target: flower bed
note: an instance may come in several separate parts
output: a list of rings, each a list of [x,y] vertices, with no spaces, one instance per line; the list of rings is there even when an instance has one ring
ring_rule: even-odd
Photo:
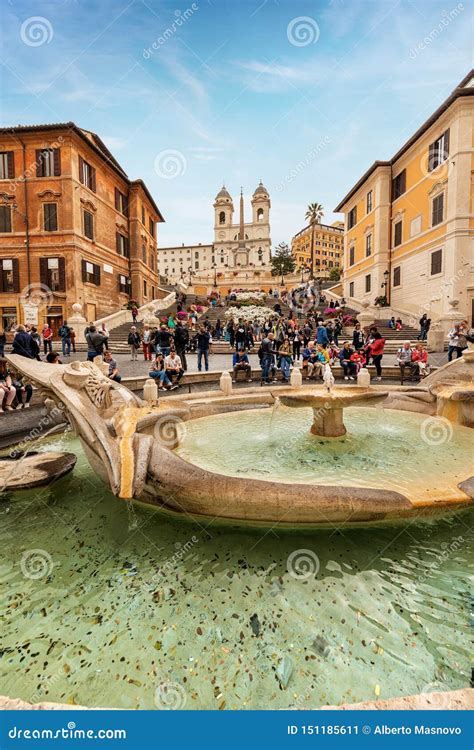
[[[225,317],[228,319],[233,318],[237,319],[240,318],[247,322],[255,322],[262,323],[271,316],[275,315],[274,311],[269,308],[262,305],[257,306],[253,305],[240,307],[234,306],[229,308],[225,313]]]

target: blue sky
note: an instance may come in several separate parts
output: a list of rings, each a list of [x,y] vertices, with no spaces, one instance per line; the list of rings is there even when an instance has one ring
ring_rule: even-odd
[[[236,199],[241,185],[249,198],[261,177],[272,196],[272,244],[287,241],[303,226],[307,203],[318,200],[325,208],[325,222],[336,220],[333,208],[374,159],[387,159],[437,107],[472,66],[474,5],[450,0],[324,0],[313,2],[294,0],[183,0],[179,4],[154,0],[58,0],[54,2],[2,0],[1,125],[72,121],[101,135],[131,178],[144,178],[166,219],[158,234],[160,245],[213,241],[213,200],[223,180]]]

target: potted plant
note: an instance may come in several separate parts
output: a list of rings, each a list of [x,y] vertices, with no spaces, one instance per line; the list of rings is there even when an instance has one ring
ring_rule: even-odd
[[[374,302],[375,306],[380,307],[387,307],[388,305],[387,299],[386,295],[380,295],[375,298]]]

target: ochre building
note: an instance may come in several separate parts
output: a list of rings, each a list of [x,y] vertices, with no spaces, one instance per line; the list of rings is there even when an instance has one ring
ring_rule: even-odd
[[[86,320],[94,320],[122,308],[132,298],[141,305],[158,297],[157,228],[163,217],[143,181],[130,179],[98,135],[70,123],[49,125],[23,126],[1,129],[0,138],[0,328],[7,330],[28,318],[32,303],[38,303],[38,326],[48,321],[55,331],[70,314],[72,303],[81,302]]]
[[[474,305],[474,71],[471,71],[434,113],[414,134],[389,161],[376,161],[351,189],[335,210],[345,213],[345,254],[343,287],[345,298],[373,303],[377,297],[385,297],[392,307],[416,320],[424,313],[448,329],[453,319],[453,313],[461,313],[473,325]]]
[[[343,256],[344,224],[339,221],[331,225],[315,224],[314,228],[310,225],[305,227],[292,238],[291,251],[296,264],[297,268],[312,269],[314,275],[323,278],[328,277],[331,270],[335,268],[342,269]],[[314,248],[312,251],[313,231],[314,229]]]

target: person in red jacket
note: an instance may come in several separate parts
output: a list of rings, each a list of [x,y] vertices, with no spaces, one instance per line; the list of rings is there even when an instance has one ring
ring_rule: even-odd
[[[380,382],[382,378],[382,370],[381,363],[383,355],[385,343],[385,340],[378,331],[373,334],[373,340],[369,347],[369,355],[366,359],[369,360],[369,356],[372,358],[376,371],[376,375],[375,380]]]
[[[415,350],[413,350],[411,360],[413,364],[414,372],[418,375],[420,379],[424,377],[429,374],[428,363],[428,353],[421,341],[417,343]]]

